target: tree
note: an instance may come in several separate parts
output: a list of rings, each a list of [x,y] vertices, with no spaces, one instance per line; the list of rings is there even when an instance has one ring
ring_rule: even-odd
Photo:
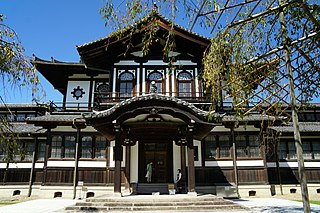
[[[202,27],[211,38],[211,42],[203,56],[203,67],[202,78],[208,90],[212,95],[213,110],[219,110],[219,106],[226,100],[231,100],[235,115],[244,116],[253,111],[257,111],[280,118],[287,117],[285,122],[293,121],[295,128],[295,139],[299,164],[300,181],[303,194],[305,212],[311,212],[305,185],[303,165],[303,159],[296,110],[301,110],[311,102],[319,100],[320,92],[320,45],[319,41],[320,33],[320,8],[316,0],[281,0],[277,1],[269,0],[251,0],[247,1],[211,0],[198,1],[184,0],[158,0],[157,9],[174,23],[179,19],[188,23],[188,27],[191,31],[197,27]],[[104,7],[99,11],[106,20],[106,25],[118,31],[129,25],[133,25],[139,19],[149,13],[152,7],[150,1],[144,0],[123,0],[116,6],[112,0],[106,0]],[[168,33],[167,44],[174,43],[174,36]],[[292,114],[286,113],[292,110]]]
[[[24,54],[24,49],[18,37],[16,32],[5,23],[5,16],[0,13],[0,74],[3,85],[10,85],[14,87],[31,86],[33,95],[35,95],[39,81],[35,69],[28,59]]]
[[[37,76],[36,71],[32,64],[30,63],[29,58],[24,55],[24,49],[18,37],[16,32],[5,23],[5,16],[2,14],[0,14],[0,79],[3,90],[5,94],[8,87],[16,89],[21,89],[21,87],[31,87],[33,98],[39,90],[39,81]],[[10,123],[8,117],[2,116],[0,119],[0,151],[3,152],[6,159],[0,159],[8,162],[13,160],[15,155],[22,154],[21,150],[17,141],[19,136],[14,130],[13,126]],[[3,93],[0,97],[0,103],[7,107],[8,114],[10,114],[10,116],[14,116],[10,109],[6,104],[3,97]]]

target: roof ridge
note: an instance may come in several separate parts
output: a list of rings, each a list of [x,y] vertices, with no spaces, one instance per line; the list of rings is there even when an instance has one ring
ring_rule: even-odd
[[[189,30],[181,25],[180,25],[166,17],[155,10],[152,10],[144,16],[139,20],[138,20],[134,23],[118,30],[114,32],[112,32],[106,36],[99,38],[90,42],[85,43],[81,45],[76,45],[77,49],[80,48],[96,43],[111,37],[116,34],[117,34],[122,31],[126,31],[135,27],[136,26],[137,26],[145,21],[150,18],[159,17],[159,18],[164,20],[169,23],[174,23],[173,26],[179,29],[187,32],[195,36],[205,39],[209,40],[211,39],[207,37],[193,31]]]

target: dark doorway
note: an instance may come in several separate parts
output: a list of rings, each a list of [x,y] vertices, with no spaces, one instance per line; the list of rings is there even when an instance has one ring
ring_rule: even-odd
[[[146,183],[146,168],[148,163],[151,162],[153,163],[153,168],[152,179],[151,183],[168,183],[173,181],[172,171],[173,167],[173,161],[172,163],[173,158],[172,153],[172,142],[162,141],[158,142],[142,142],[139,150],[139,183]]]

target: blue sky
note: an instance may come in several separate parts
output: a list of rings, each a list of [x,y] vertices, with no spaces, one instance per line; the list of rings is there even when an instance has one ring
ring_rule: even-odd
[[[25,55],[30,56],[35,55],[43,59],[50,60],[53,56],[56,60],[78,62],[79,56],[76,49],[76,46],[105,36],[109,34],[108,30],[104,25],[104,21],[99,13],[99,9],[103,6],[103,0],[56,0],[52,1],[44,0],[0,0],[0,13],[6,15],[5,23],[16,31],[25,49]],[[21,90],[14,88],[4,95],[5,103],[32,103],[31,91],[22,88]],[[62,102],[62,95],[51,86],[45,79],[41,77],[41,83],[46,91],[47,96],[40,101],[45,102],[51,100],[57,102]],[[0,91],[1,96],[5,93],[1,86]]]

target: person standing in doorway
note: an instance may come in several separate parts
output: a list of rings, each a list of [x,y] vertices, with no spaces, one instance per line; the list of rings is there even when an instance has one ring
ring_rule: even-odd
[[[151,160],[149,164],[147,164],[147,169],[146,167],[147,172],[146,177],[147,178],[147,182],[150,183],[152,178],[153,164]]]
[[[176,189],[177,193],[181,193],[182,191],[182,176],[181,169],[179,169],[177,170],[176,181]]]

